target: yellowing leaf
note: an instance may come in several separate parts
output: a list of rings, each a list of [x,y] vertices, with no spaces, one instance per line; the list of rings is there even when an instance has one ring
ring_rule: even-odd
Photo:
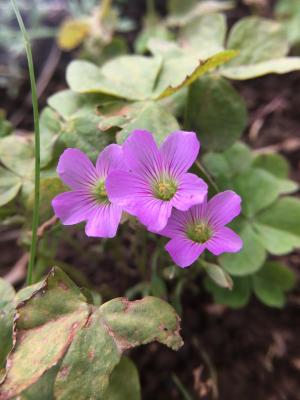
[[[90,25],[87,19],[67,19],[60,28],[58,35],[58,46],[62,49],[67,51],[72,50],[81,44],[88,35],[90,31]]]

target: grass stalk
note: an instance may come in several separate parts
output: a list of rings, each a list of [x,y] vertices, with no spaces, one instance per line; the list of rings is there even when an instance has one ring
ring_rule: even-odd
[[[26,284],[29,285],[33,283],[33,270],[36,256],[37,240],[37,232],[39,220],[40,185],[40,139],[39,118],[38,103],[37,92],[34,69],[30,40],[24,24],[23,20],[16,2],[16,0],[11,0],[12,7],[15,13],[23,38],[27,58],[30,81],[34,123],[35,145],[35,180],[33,217],[32,220],[32,235],[29,264],[28,264]]]

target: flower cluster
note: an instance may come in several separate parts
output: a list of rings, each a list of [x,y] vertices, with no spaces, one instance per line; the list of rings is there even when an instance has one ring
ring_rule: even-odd
[[[151,132],[136,130],[129,137],[122,146],[115,144],[108,145],[99,155],[95,166],[81,150],[71,148],[64,151],[59,160],[57,171],[63,182],[70,187],[71,191],[60,194],[54,198],[52,203],[56,216],[66,225],[76,224],[83,221],[87,221],[85,229],[87,235],[95,237],[115,237],[123,211],[134,216],[152,232],[156,232],[171,239],[165,248],[177,264],[182,267],[190,266],[206,248],[216,256],[224,252],[238,252],[242,246],[242,241],[233,231],[224,226],[240,213],[241,198],[231,190],[218,194],[207,202],[207,185],[202,179],[188,171],[196,159],[200,148],[200,144],[194,132],[178,131],[170,134],[158,148]]]

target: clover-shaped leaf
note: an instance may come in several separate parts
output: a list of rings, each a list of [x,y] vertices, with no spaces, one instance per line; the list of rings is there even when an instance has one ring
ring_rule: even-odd
[[[241,135],[246,125],[247,119],[247,113],[244,101],[239,94],[227,80],[219,76],[213,76],[206,75],[192,84],[189,89],[186,111],[186,117],[188,129],[198,132],[200,136],[202,145],[207,149],[212,150],[222,150],[227,148],[233,144]]]
[[[100,123],[103,119],[98,109],[98,105],[109,102],[109,97],[97,94],[80,94],[67,90],[58,93],[51,97],[48,101],[51,108],[45,108],[51,111],[54,118],[59,118],[59,126],[56,127],[57,135],[62,143],[67,147],[75,147],[80,149],[86,153],[91,159],[95,161],[100,151],[107,145],[113,142],[114,137],[112,133],[109,129],[101,129]]]
[[[249,17],[241,20],[235,24],[230,32],[227,45],[227,48],[232,49],[239,50],[239,55],[236,59],[231,61],[228,65],[222,68],[222,74],[226,77],[232,79],[250,79],[270,73],[276,73],[281,74],[300,69],[300,57],[285,57],[289,49],[288,43],[283,29],[281,25],[275,22],[257,17]]]
[[[4,366],[4,362],[9,351],[12,345],[12,330],[13,326],[14,304],[14,300],[15,292],[12,286],[7,282],[4,279],[0,278],[0,344],[1,342],[0,351],[0,376],[1,374],[1,370]]]
[[[199,54],[210,54],[210,48],[221,49],[234,50],[238,51],[238,55],[220,69],[220,74],[227,78],[241,80],[249,79],[271,73],[276,73],[281,74],[300,69],[300,57],[287,57],[289,45],[282,25],[276,22],[258,17],[247,17],[237,22],[232,28],[229,33],[227,43],[225,43],[225,33],[226,29],[224,22],[219,14],[211,14],[197,17],[193,19],[190,24],[179,31],[179,40],[184,44],[186,49],[190,48]]]
[[[251,293],[251,282],[250,278],[246,277],[234,277],[232,289],[221,287],[214,283],[211,279],[207,278],[204,283],[206,290],[210,292],[213,296],[215,302],[221,304],[226,305],[230,307],[235,309],[240,308],[246,305],[250,299]]]
[[[260,301],[269,306],[281,308],[286,303],[285,294],[292,289],[295,283],[295,276],[293,272],[285,266],[277,262],[270,261],[266,263],[262,269],[258,273],[254,275],[252,279],[253,285],[253,291]]]
[[[34,158],[34,152],[33,139],[31,135],[26,137],[14,135],[10,135],[1,139],[0,140],[0,160],[6,169],[1,168],[0,173],[1,173],[0,184],[6,189],[2,197],[4,204],[14,198],[22,187],[22,194],[27,194],[31,192],[33,188]],[[9,189],[9,184],[11,185]]]
[[[7,360],[6,374],[3,379],[0,389],[0,400],[12,398],[38,382],[40,378],[55,366],[59,369],[54,382],[54,398],[68,399],[104,398],[108,389],[111,375],[120,361],[122,352],[138,345],[148,343],[155,340],[177,350],[183,343],[179,334],[179,319],[172,307],[158,298],[150,297],[131,302],[124,298],[113,299],[99,307],[87,303],[86,298],[71,280],[59,268],[53,268],[45,280],[20,294],[22,301],[17,305],[14,329],[14,347]]]
[[[248,302],[252,292],[264,304],[271,307],[282,308],[286,301],[286,293],[294,287],[295,283],[295,275],[291,270],[281,263],[272,261],[267,261],[260,270],[250,277],[234,277],[233,280],[234,284],[232,290],[229,290],[218,286],[207,278],[205,282],[205,287],[213,296],[215,302],[226,305],[232,308],[240,308],[246,305]]]
[[[289,40],[292,45],[298,44],[300,41],[300,4],[298,0],[288,0],[290,1],[282,0],[278,0],[276,3],[275,12],[276,16],[282,24],[287,34]]]
[[[161,66],[161,59],[156,57],[130,56],[119,56],[106,63],[100,68],[89,62],[85,61],[73,61],[69,66],[67,70],[67,80],[70,87],[73,91],[80,93],[101,93],[131,100],[143,100],[151,97],[152,90],[158,73]]]
[[[281,195],[297,190],[297,184],[288,179],[288,166],[285,160],[279,155],[260,155],[253,157],[245,144],[237,144],[223,153],[207,153],[204,158],[204,165],[215,178],[221,189],[231,188],[242,196],[242,215],[234,222],[233,227],[242,238],[244,242],[243,249],[237,254],[225,254],[220,257],[220,263],[230,274],[239,276],[251,274],[261,268],[266,258],[268,252],[275,255],[286,254],[295,248],[300,247],[299,237],[300,233],[297,226],[297,217],[299,213],[300,201],[294,198],[280,198]]]

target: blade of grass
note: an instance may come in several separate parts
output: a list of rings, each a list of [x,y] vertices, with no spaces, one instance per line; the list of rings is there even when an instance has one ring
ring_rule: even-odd
[[[36,85],[33,61],[30,40],[28,35],[21,15],[15,0],[11,0],[12,7],[14,11],[23,37],[27,58],[30,81],[32,100],[35,140],[35,180],[34,203],[32,226],[32,236],[30,254],[30,258],[28,266],[26,283],[29,285],[32,284],[33,270],[36,255],[37,239],[37,232],[39,220],[39,211],[40,189],[40,138],[39,121],[38,102]]]
[[[189,393],[187,391],[178,377],[174,374],[172,374],[172,378],[179,391],[183,397],[184,400],[193,400],[193,399]]]

